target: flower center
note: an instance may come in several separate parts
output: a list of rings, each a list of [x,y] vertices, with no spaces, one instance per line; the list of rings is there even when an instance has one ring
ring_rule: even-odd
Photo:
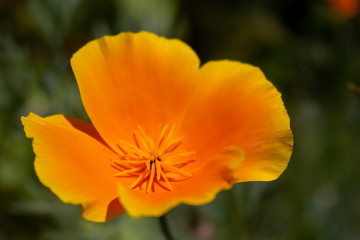
[[[168,125],[165,125],[160,132],[160,126],[157,131],[154,139],[145,133],[142,127],[138,125],[138,129],[134,131],[133,135],[134,141],[134,145],[122,140],[119,140],[119,144],[117,145],[120,151],[117,159],[111,159],[111,166],[120,171],[113,176],[118,177],[134,177],[136,178],[130,188],[132,189],[141,188],[142,183],[147,183],[146,192],[149,193],[153,190],[154,183],[170,191],[174,190],[173,189],[170,182],[184,180],[193,176],[189,173],[181,168],[194,161],[193,155],[196,153],[194,152],[178,149],[182,142],[182,137],[175,138],[174,133],[175,126],[173,125],[170,129]]]

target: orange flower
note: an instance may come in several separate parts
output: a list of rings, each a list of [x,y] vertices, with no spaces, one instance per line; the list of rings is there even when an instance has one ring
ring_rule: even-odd
[[[279,93],[258,68],[238,62],[225,60],[209,62],[199,68],[199,59],[190,47],[178,40],[170,40],[147,32],[135,33],[122,33],[116,36],[107,36],[89,43],[73,55],[71,64],[77,80],[83,102],[92,124],[68,116],[58,115],[42,118],[32,113],[22,119],[27,137],[33,138],[33,148],[36,155],[35,170],[41,182],[52,190],[63,202],[83,205],[83,216],[90,221],[106,221],[126,211],[132,217],[159,216],[181,203],[196,205],[204,204],[213,200],[219,191],[230,188],[234,183],[249,181],[270,181],[276,179],[286,168],[292,152],[293,139],[288,116]]]
[[[345,17],[352,17],[358,14],[359,10],[359,0],[327,0],[339,14]]]

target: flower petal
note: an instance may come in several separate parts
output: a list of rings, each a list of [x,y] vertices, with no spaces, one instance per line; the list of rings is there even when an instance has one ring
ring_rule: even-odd
[[[101,222],[109,220],[120,214],[124,211],[122,206],[117,198],[117,191],[116,182],[113,177],[114,171],[110,166],[108,162],[110,157],[114,154],[110,148],[105,144],[92,125],[77,119],[68,116],[58,115],[42,118],[32,113],[27,117],[22,117],[22,121],[27,137],[33,138],[33,148],[36,155],[34,164],[36,172],[41,182],[48,187],[64,202],[83,205],[83,217],[89,220]]]
[[[136,34],[130,33],[122,33],[116,36],[106,36],[89,43],[78,51],[71,60],[71,64],[78,83],[83,103],[92,122],[106,142],[115,149],[118,139],[129,141],[137,125],[141,125],[150,135],[154,135],[158,124],[174,124],[182,118],[187,102],[193,91],[199,67],[199,59],[189,46],[178,40],[169,40],[147,32],[141,32]]]
[[[229,189],[236,180],[232,174],[237,170],[244,159],[244,153],[239,147],[231,146],[224,149],[209,160],[206,165],[194,172],[191,178],[181,181],[173,181],[171,184],[173,191],[168,190],[157,182],[153,186],[153,192],[147,194],[145,190],[147,186],[144,182],[141,189],[131,189],[130,187],[134,180],[131,178],[120,178],[118,184],[119,198],[127,212],[131,217],[154,216],[160,216],[164,214],[172,208],[182,203],[194,205],[200,205],[205,204],[213,200],[218,192],[225,189]]]
[[[222,61],[210,62],[202,66],[199,82],[195,96],[184,119],[181,131],[184,137],[185,148],[195,150],[204,160],[217,151],[229,145],[235,145],[243,149],[246,159],[236,173],[239,182],[248,181],[268,181],[276,179],[286,168],[292,152],[293,136],[290,127],[288,115],[281,99],[281,95],[276,89],[265,77],[259,69],[250,65],[238,62],[226,60]]]

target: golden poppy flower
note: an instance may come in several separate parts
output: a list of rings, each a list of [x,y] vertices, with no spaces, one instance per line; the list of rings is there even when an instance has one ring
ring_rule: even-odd
[[[209,62],[200,67],[198,57],[190,47],[178,40],[171,40],[146,32],[134,33],[122,33],[116,36],[108,36],[92,41],[75,53],[70,61],[79,87],[82,100],[92,124],[69,116],[57,115],[43,118],[31,113],[22,120],[27,137],[32,138],[35,155],[35,170],[41,182],[48,187],[65,203],[79,204],[83,205],[83,215],[86,219],[99,222],[109,220],[125,211],[132,217],[159,216],[181,203],[196,205],[204,204],[213,200],[219,191],[230,188],[234,183],[249,181],[270,181],[276,179],[286,168],[292,152],[293,139],[288,116],[279,93],[258,68],[238,62],[225,60]]]

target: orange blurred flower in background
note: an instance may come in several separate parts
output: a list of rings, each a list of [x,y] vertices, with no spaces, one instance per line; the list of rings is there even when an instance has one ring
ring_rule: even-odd
[[[181,203],[196,205],[204,204],[213,200],[219,191],[230,188],[234,183],[250,181],[270,181],[276,179],[286,168],[292,152],[293,138],[287,113],[279,93],[258,68],[239,62],[226,60],[208,62],[199,68],[200,60],[190,47],[178,40],[171,40],[146,32],[134,33],[122,33],[116,36],[108,36],[92,41],[75,53],[70,61],[79,87],[82,100],[92,124],[64,115],[58,115],[42,118],[32,113],[22,119],[27,137],[33,138],[33,148],[36,156],[34,166],[40,181],[66,203],[82,204],[84,219],[101,222],[109,220],[125,211],[132,217],[159,216]]]
[[[348,17],[346,18],[352,17],[358,14],[359,10],[359,0],[327,0],[332,6],[336,11],[339,14],[344,17]]]

